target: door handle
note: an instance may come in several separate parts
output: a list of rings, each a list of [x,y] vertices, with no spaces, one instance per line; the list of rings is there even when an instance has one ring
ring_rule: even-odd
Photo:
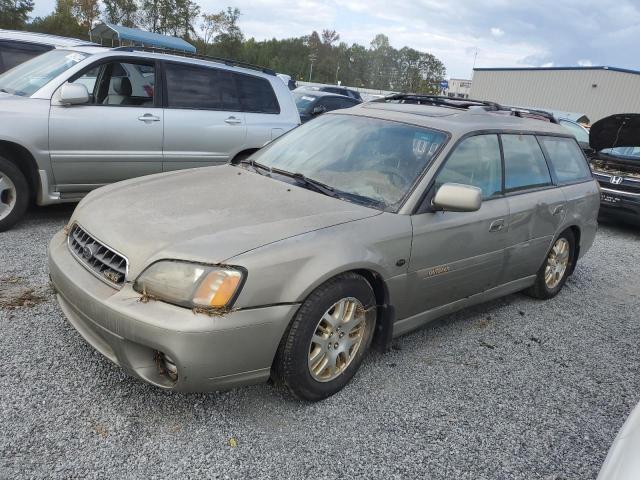
[[[226,124],[232,125],[241,124],[242,122],[242,120],[233,116],[231,116],[224,120]]]
[[[555,216],[564,213],[565,209],[564,210],[564,205],[558,205],[554,207],[551,214]]]
[[[494,221],[490,224],[489,232],[497,232],[501,231],[504,227],[505,223],[504,224],[504,219],[498,219]]]
[[[160,121],[160,118],[151,114],[145,114],[137,118],[139,121],[148,122],[156,122]]]

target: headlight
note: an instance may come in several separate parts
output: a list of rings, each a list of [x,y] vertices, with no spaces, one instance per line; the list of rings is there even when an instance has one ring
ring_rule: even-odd
[[[135,281],[134,288],[137,292],[145,294],[166,302],[190,308],[196,307],[215,308],[229,307],[235,299],[241,286],[244,274],[242,269],[231,267],[219,267],[179,261],[167,261],[157,262],[148,267]]]

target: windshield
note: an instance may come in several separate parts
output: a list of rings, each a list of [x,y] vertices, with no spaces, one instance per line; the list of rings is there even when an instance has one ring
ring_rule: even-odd
[[[301,113],[306,112],[308,108],[316,99],[315,97],[299,93],[294,93],[294,98],[299,112]]]
[[[354,197],[368,200],[383,208],[395,206],[401,202],[435,154],[447,139],[446,134],[428,129],[395,122],[349,115],[330,114],[322,116],[297,128],[252,156],[252,160],[260,165],[293,173],[299,173],[310,179],[318,181],[332,188],[345,199],[355,201]]]
[[[564,127],[568,129],[575,137],[579,142],[589,143],[589,135],[587,131],[582,127],[578,124],[573,122],[564,120],[560,120],[559,123]]]
[[[36,57],[0,75],[0,91],[21,96],[30,96],[54,78],[78,63],[88,56],[88,54],[75,51],[63,50],[57,49]]]
[[[604,149],[600,152],[606,154],[631,160],[636,160],[640,161],[640,147],[618,147],[611,149]]]

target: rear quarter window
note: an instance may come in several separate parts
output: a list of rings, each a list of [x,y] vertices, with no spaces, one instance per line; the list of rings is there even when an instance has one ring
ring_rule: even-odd
[[[249,75],[239,74],[234,74],[236,80],[240,102],[243,111],[255,113],[280,114],[280,107],[277,98],[269,81],[263,78]]]
[[[575,140],[569,138],[540,136],[539,140],[546,152],[557,179],[558,183],[563,184],[587,180],[591,178],[591,172],[581,149],[578,145]]]

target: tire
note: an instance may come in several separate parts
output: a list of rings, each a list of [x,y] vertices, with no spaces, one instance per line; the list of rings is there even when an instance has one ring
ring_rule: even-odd
[[[554,242],[537,274],[535,284],[531,287],[525,290],[524,293],[534,298],[543,299],[549,299],[555,297],[563,287],[574,268],[576,260],[575,256],[576,252],[576,244],[575,236],[569,228],[559,235]],[[566,246],[566,261],[560,274],[558,263],[556,263],[556,259],[560,258],[560,263],[563,264],[562,259],[565,255],[565,249],[559,256],[558,251],[559,246]]]
[[[20,220],[28,208],[30,195],[29,186],[24,175],[17,166],[0,155],[0,232],[7,230]]]
[[[294,396],[302,400],[317,401],[324,399],[340,391],[356,373],[371,343],[376,321],[376,303],[374,293],[369,283],[362,277],[354,273],[346,273],[329,280],[312,292],[302,304],[281,342],[274,362],[273,375],[276,384],[284,385]],[[327,367],[323,367],[325,358]]]

